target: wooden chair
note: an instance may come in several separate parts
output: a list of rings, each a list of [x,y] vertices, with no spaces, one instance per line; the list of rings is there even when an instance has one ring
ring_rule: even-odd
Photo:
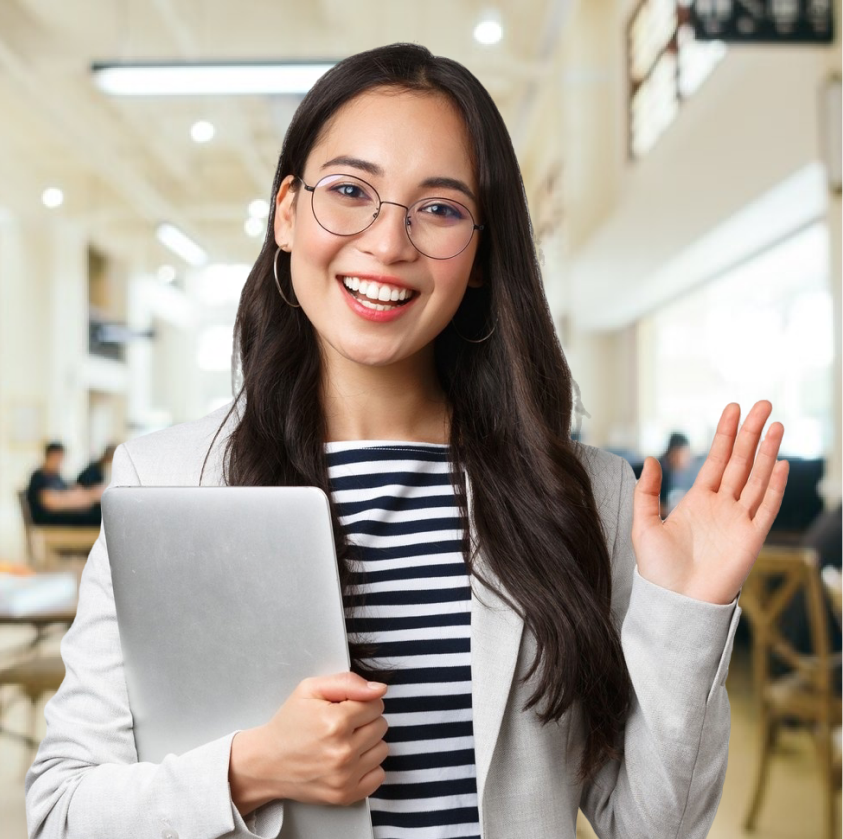
[[[61,562],[62,556],[87,557],[99,535],[100,529],[94,525],[81,527],[57,525],[38,525],[33,522],[30,507],[25,489],[17,493],[24,525],[29,564],[40,569],[54,567]]]
[[[752,633],[752,661],[760,730],[761,750],[756,780],[744,826],[748,830],[753,830],[768,780],[771,759],[780,725],[785,720],[803,725],[811,731],[817,749],[823,786],[825,836],[829,839],[840,836],[836,828],[837,793],[841,783],[840,740],[841,703],[833,682],[840,657],[831,655],[824,597],[818,567],[817,553],[813,549],[764,546],[743,588],[740,603],[749,621]],[[781,619],[787,607],[800,593],[804,598],[811,642],[811,654],[800,653],[781,632]],[[769,666],[774,658],[783,663],[790,669],[785,675],[773,677]]]
[[[31,655],[15,663],[0,669],[0,697],[5,691],[6,701],[0,703],[0,722],[8,708],[14,701],[11,697],[29,699],[27,732],[21,733],[0,726],[0,735],[11,737],[24,743],[26,747],[24,759],[24,771],[31,765],[38,745],[36,737],[37,710],[40,700],[46,695],[57,691],[65,675],[65,669],[61,657],[57,655],[39,657]]]

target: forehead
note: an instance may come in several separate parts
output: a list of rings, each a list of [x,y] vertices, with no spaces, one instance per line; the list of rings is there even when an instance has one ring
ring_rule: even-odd
[[[322,165],[335,157],[346,156],[368,161],[383,169],[385,179],[419,183],[427,177],[452,177],[465,181],[476,193],[477,187],[471,139],[462,116],[450,100],[444,94],[414,92],[397,89],[383,88],[364,92],[342,106],[327,124],[308,158],[308,170],[318,174]]]

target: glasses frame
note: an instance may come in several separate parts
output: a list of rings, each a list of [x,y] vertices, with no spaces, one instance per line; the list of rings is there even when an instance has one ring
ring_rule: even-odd
[[[398,202],[382,200],[376,188],[359,176],[348,173],[335,173],[324,176],[312,186],[308,185],[301,176],[295,176],[311,195],[311,210],[314,218],[319,226],[327,232],[337,236],[346,237],[356,236],[370,228],[378,219],[383,205],[388,204],[401,207],[405,210],[405,229],[409,241],[418,252],[427,258],[439,260],[445,260],[454,258],[462,253],[470,244],[474,236],[475,231],[482,231],[486,225],[476,223],[473,215],[468,207],[460,202],[453,199],[434,195],[424,197],[412,205],[405,205]],[[472,229],[471,234],[463,248],[453,255],[442,257],[431,256],[420,249],[413,240],[410,234],[411,225],[410,210],[418,204],[437,199],[450,202],[458,205],[465,210],[472,223]],[[346,177],[352,178],[364,184],[372,190],[378,201],[377,208],[370,222],[357,232],[345,234],[336,233],[328,228],[319,220],[314,207],[314,192],[325,179]]]

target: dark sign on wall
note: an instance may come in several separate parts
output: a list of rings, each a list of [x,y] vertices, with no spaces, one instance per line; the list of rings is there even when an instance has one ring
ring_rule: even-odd
[[[832,42],[834,34],[833,11],[833,0],[694,0],[691,7],[691,19],[697,40],[718,40],[728,42],[805,43],[826,44]]]

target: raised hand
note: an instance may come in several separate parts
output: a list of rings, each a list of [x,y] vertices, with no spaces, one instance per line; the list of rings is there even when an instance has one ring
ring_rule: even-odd
[[[709,454],[692,487],[664,521],[660,517],[659,494],[661,483],[661,466],[655,458],[647,457],[634,494],[632,540],[640,575],[655,584],[693,598],[725,605],[734,599],[747,577],[780,508],[788,473],[788,461],[776,461],[785,427],[779,422],[772,423],[756,454],[761,433],[773,407],[769,401],[761,400],[753,406],[738,433],[740,405],[730,402],[722,413]]]

